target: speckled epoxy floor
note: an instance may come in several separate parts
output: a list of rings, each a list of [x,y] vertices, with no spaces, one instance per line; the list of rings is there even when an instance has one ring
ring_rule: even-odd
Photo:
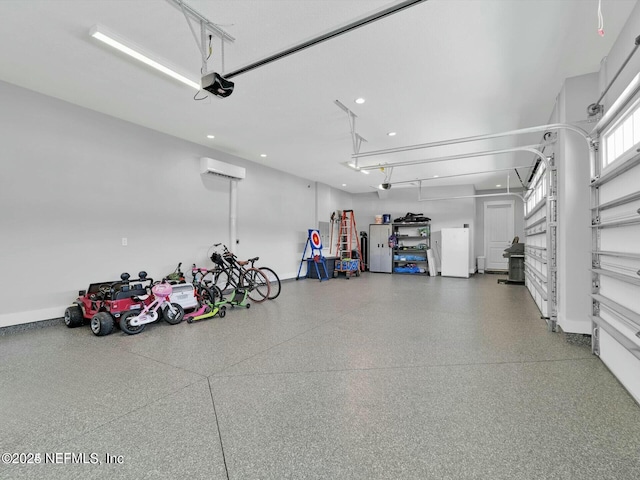
[[[359,278],[286,282],[278,300],[228,312],[227,316],[189,325],[153,324],[137,337],[118,333],[98,338],[88,328],[68,329],[61,324],[0,336],[0,453],[41,454],[41,464],[0,464],[0,479],[381,479],[640,479],[640,409],[588,347],[567,343],[561,334],[549,333],[525,287],[497,284],[496,274],[463,279],[366,274]],[[74,463],[62,454],[76,454]]]

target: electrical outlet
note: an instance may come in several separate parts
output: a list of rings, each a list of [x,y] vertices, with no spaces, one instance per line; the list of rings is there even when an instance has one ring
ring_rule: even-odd
[[[127,237],[122,237],[122,246],[126,246],[128,245],[128,241]]]

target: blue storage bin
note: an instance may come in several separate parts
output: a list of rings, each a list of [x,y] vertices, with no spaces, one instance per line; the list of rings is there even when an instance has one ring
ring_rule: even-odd
[[[423,261],[427,259],[422,255],[409,254],[403,255],[396,255],[398,254],[394,255],[394,261]]]
[[[417,266],[400,266],[398,267],[394,267],[394,272],[399,273],[420,273],[420,268]]]
[[[357,271],[359,268],[359,260],[357,259],[348,259],[344,260],[336,261],[336,265],[335,269],[339,271]]]

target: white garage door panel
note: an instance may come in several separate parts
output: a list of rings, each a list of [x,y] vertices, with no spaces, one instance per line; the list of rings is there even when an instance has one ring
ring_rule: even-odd
[[[591,187],[592,213],[593,291],[592,295],[593,345],[594,350],[635,399],[640,403],[640,150],[636,150],[640,143],[640,103],[637,90],[629,89],[636,98],[618,99],[617,105],[631,105],[621,113],[603,131],[599,131],[599,148],[597,158],[591,166],[593,174]]]
[[[631,353],[608,333],[602,327],[599,334],[600,346],[600,357],[605,364],[616,376],[636,401],[640,403],[640,360]]]
[[[640,291],[637,286],[612,278],[602,275],[600,279],[600,294],[622,306],[635,312],[640,312]]]
[[[549,286],[555,273],[551,272],[549,262],[551,252],[555,251],[555,246],[550,238],[554,227],[549,227],[547,216],[550,212],[555,211],[555,200],[550,200],[547,182],[554,186],[550,189],[555,191],[555,176],[551,177],[541,163],[539,170],[535,173],[525,200],[526,207],[525,212],[525,284],[540,311],[542,316],[549,319],[549,326],[555,327],[557,314],[555,304],[554,295]],[[551,151],[550,162],[553,156]]]
[[[600,191],[600,197],[601,205],[615,199],[619,198],[637,191],[639,186],[636,179],[640,178],[640,164],[624,174],[613,179],[609,182],[601,186]]]
[[[615,221],[640,219],[639,208],[640,210],[640,199],[615,207],[601,211],[601,222],[606,223]]]
[[[640,253],[640,225],[630,225],[616,228],[604,228],[600,230],[601,237],[600,250],[605,251],[635,253]]]

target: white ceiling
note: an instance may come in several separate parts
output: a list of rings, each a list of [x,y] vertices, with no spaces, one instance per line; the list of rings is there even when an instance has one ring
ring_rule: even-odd
[[[355,193],[371,191],[385,176],[378,170],[367,176],[344,167],[353,153],[348,116],[333,103],[338,99],[357,115],[357,132],[365,138],[361,152],[515,129],[547,123],[564,78],[599,71],[600,61],[607,54],[637,0],[602,0],[605,37],[597,35],[597,0],[431,0],[311,48],[234,78],[235,92],[228,98],[193,101],[195,91],[94,41],[87,32],[98,23],[128,39],[199,81],[201,62],[199,49],[180,10],[166,0],[0,0],[0,79],[187,140],[216,148],[258,163]],[[225,47],[225,71],[230,71],[393,2],[377,0],[185,0],[190,5],[237,38]],[[391,182],[532,164],[533,154],[520,153],[510,156],[488,157],[394,169]],[[362,159],[361,164],[383,163],[536,143],[542,135],[526,138],[506,139]],[[506,172],[433,181],[432,185],[474,183],[479,190],[506,183]],[[218,45],[216,41],[209,70],[222,71]],[[362,106],[352,102],[357,96],[367,99]],[[385,135],[396,130],[395,138]]]

